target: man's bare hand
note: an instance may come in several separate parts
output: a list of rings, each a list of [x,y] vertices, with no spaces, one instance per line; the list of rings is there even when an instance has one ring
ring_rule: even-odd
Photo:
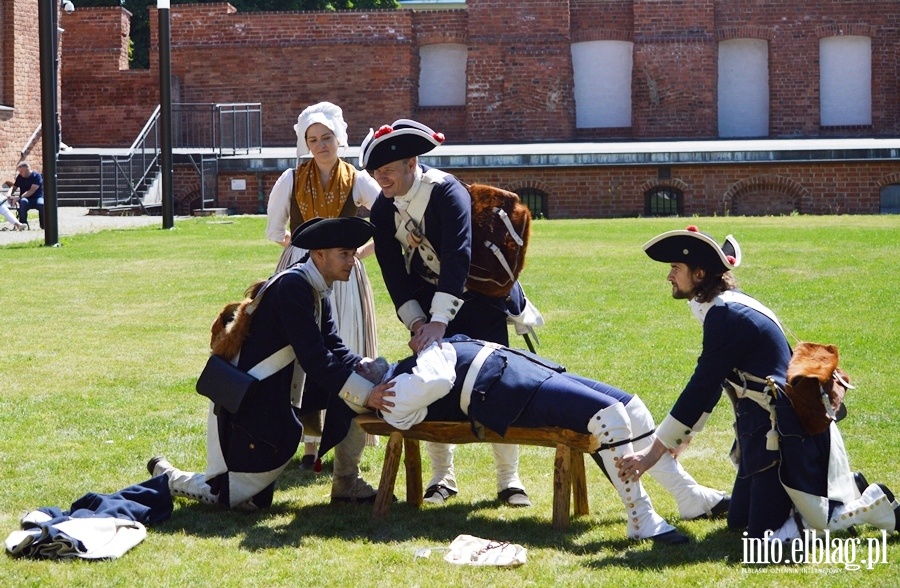
[[[393,382],[389,381],[382,384],[376,385],[372,390],[366,403],[366,407],[375,410],[380,410],[381,412],[390,413],[389,408],[395,405],[388,399],[396,395],[393,391]]]
[[[433,321],[419,326],[414,330],[413,335],[409,343],[409,347],[416,355],[433,343],[440,345],[446,331],[446,325],[442,323]]]
[[[624,482],[629,482],[638,481],[643,474],[655,465],[658,461],[668,450],[659,440],[655,440],[652,445],[642,450],[624,456],[617,461],[618,477]]]

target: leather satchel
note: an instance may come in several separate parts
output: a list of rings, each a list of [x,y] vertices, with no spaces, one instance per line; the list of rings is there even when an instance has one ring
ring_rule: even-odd
[[[222,407],[230,413],[235,414],[240,407],[246,394],[253,392],[260,381],[248,373],[239,369],[221,356],[212,353],[195,385],[198,393],[208,398],[218,407]]]

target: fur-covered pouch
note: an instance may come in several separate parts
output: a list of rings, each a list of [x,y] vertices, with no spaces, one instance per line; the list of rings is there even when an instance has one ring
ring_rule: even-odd
[[[840,420],[847,414],[843,402],[846,390],[854,388],[849,382],[849,376],[838,367],[839,359],[837,346],[803,342],[796,346],[788,366],[785,392],[793,407],[804,430],[811,435],[817,435],[827,430],[831,422]]]
[[[253,391],[259,380],[230,363],[229,359],[236,357],[249,332],[253,310],[259,302],[265,281],[257,281],[248,288],[243,301],[226,304],[211,326],[210,348],[212,353],[197,382],[196,387],[197,392],[211,400],[216,406],[216,412],[220,406],[233,414],[238,410],[246,394]]]
[[[477,184],[469,185],[464,184],[470,194],[472,202],[471,216],[472,232],[471,260],[466,288],[491,297],[504,297],[508,296],[524,266],[531,225],[531,214],[527,206],[521,202],[517,194],[491,186]]]

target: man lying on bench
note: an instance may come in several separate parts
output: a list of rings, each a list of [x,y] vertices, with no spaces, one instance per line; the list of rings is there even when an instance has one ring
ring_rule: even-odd
[[[378,415],[397,429],[405,430],[423,421],[470,421],[475,434],[482,425],[503,436],[509,427],[557,427],[597,437],[601,448],[591,455],[616,489],[626,509],[628,521],[628,538],[647,539],[669,544],[686,543],[688,539],[656,513],[641,482],[622,482],[617,475],[616,461],[621,457],[651,444],[654,440],[655,423],[647,408],[639,398],[604,383],[568,373],[559,365],[528,352],[455,335],[440,346],[433,344],[418,355],[388,366],[380,361],[362,363],[357,369],[363,376],[379,384],[371,391],[368,406],[379,406]],[[700,485],[668,454],[646,473],[658,481],[676,499],[681,517],[686,520],[725,515],[730,499],[726,494]]]

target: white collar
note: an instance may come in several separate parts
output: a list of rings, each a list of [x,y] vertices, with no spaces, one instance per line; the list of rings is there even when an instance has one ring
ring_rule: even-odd
[[[401,196],[394,197],[394,205],[400,210],[406,210],[421,185],[423,173],[422,168],[416,164],[414,180],[408,192]]]
[[[715,305],[715,298],[713,301],[702,303],[695,298],[690,300],[688,304],[691,311],[694,316],[701,324],[704,324],[706,315],[711,307]]]
[[[311,257],[307,261],[302,264],[299,269],[303,276],[318,293],[321,297],[325,298],[330,296],[333,289],[328,287],[323,277],[316,266]]]

